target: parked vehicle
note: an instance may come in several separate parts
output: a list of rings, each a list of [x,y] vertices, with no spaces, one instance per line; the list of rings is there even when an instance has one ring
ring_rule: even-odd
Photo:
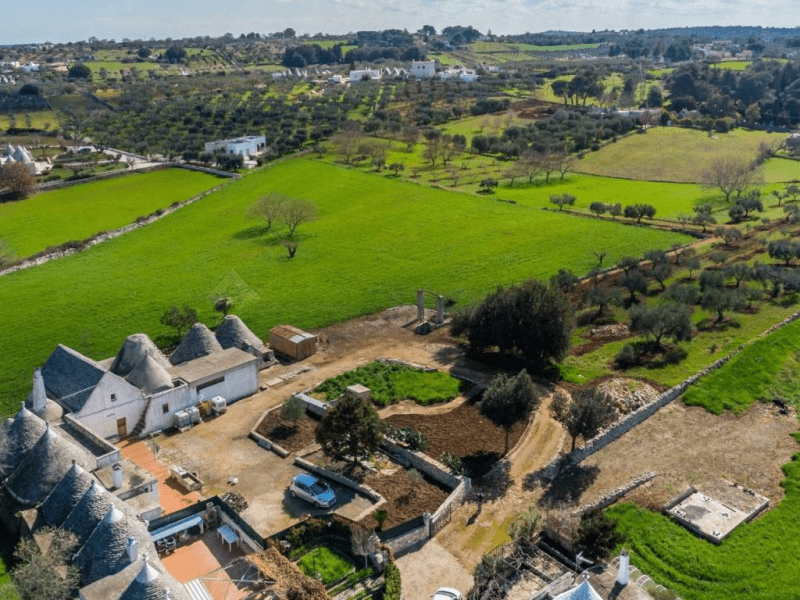
[[[325,482],[310,474],[302,473],[294,477],[289,488],[290,494],[294,497],[298,497],[320,508],[326,508],[331,506],[336,503],[336,495],[332,488]]]
[[[432,600],[463,600],[463,594],[458,590],[454,588],[448,587],[441,587],[432,595]]]

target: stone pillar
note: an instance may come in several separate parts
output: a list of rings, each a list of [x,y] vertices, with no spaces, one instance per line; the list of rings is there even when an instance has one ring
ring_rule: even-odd
[[[46,410],[47,402],[45,387],[40,369],[38,368],[34,370],[33,377],[32,403],[31,410],[39,417],[44,418]]]
[[[617,583],[622,586],[628,585],[629,579],[629,554],[627,550],[623,549],[620,555],[619,566],[617,578]]]
[[[436,321],[439,325],[444,322],[445,305],[445,300],[443,295],[438,295],[437,300],[437,309]]]
[[[425,294],[423,289],[417,289],[417,321],[424,321],[425,309]]]

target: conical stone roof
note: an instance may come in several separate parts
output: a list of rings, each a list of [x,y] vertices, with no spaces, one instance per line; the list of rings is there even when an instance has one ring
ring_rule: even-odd
[[[112,503],[107,494],[94,481],[81,499],[70,512],[62,524],[62,528],[74,532],[77,538],[79,547],[83,545],[111,507]]]
[[[126,378],[127,381],[148,395],[169,389],[174,387],[172,379],[163,366],[154,358],[150,355],[146,354],[135,368],[130,372]]]
[[[92,478],[79,466],[74,461],[69,470],[45,499],[40,508],[41,515],[47,524],[56,527],[61,526],[71,510],[79,503],[82,497],[92,484]]]
[[[164,600],[166,588],[164,578],[159,571],[150,565],[145,554],[142,559],[142,567],[134,579],[120,597],[120,600]]]
[[[223,349],[234,348],[245,350],[250,347],[258,349],[262,349],[263,343],[242,321],[237,315],[227,315],[216,330],[215,335],[217,340]]]
[[[152,340],[146,334],[138,333],[130,336],[125,340],[109,370],[113,373],[125,378],[142,360],[145,356],[150,355],[161,367],[168,368],[170,364],[160,351]]]
[[[125,515],[115,507],[112,506],[91,534],[84,545],[75,556],[73,564],[80,570],[82,584],[87,585],[105,577],[115,574],[130,564],[126,551],[126,546],[130,531]]]
[[[181,342],[170,357],[170,362],[174,365],[180,364],[222,350],[222,348],[212,332],[203,323],[195,323],[187,333]]]
[[[0,461],[0,475],[5,476],[13,472],[25,455],[35,446],[47,429],[46,423],[26,408],[24,403],[6,429],[5,434],[7,441],[4,460]]]
[[[45,432],[33,448],[28,452],[7,481],[7,488],[13,498],[19,503],[27,507],[32,507],[46,498],[70,468],[73,455],[67,443],[60,439],[48,426]]]

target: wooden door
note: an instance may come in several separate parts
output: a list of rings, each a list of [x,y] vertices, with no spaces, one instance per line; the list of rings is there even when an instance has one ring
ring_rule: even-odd
[[[127,432],[126,418],[122,418],[117,420],[117,425],[118,435],[120,436],[124,436],[128,433]]]

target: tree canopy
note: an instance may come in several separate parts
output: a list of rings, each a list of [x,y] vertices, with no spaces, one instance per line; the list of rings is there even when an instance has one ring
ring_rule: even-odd
[[[540,401],[532,382],[527,372],[523,369],[518,375],[509,378],[502,374],[495,378],[484,393],[480,406],[480,412],[505,431],[505,453],[508,453],[509,432],[515,424],[527,419],[538,406]]]
[[[478,305],[455,316],[451,330],[455,336],[466,335],[472,351],[482,351],[495,348],[502,352],[517,353],[535,369],[542,369],[552,362],[557,362],[563,359],[569,349],[571,332],[573,325],[573,313],[569,302],[562,291],[534,279],[517,286],[500,287],[489,295]]]
[[[315,438],[326,455],[338,460],[355,462],[367,456],[376,450],[383,436],[384,425],[370,402],[346,395],[337,402],[333,408],[328,411],[316,429]]]

